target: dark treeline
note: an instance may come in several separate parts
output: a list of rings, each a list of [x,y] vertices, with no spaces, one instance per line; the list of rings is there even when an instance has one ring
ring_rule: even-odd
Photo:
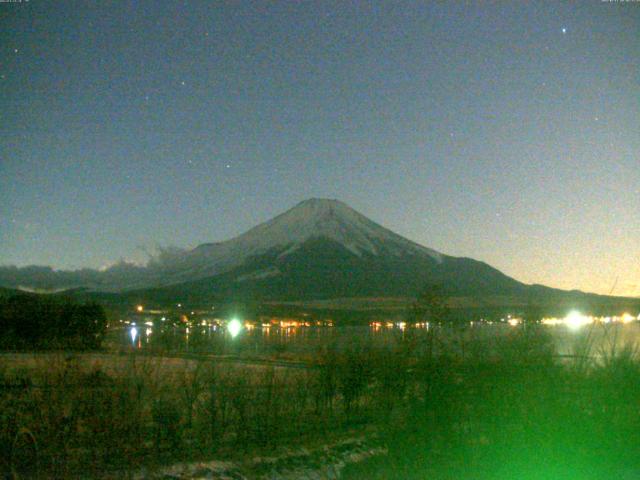
[[[107,322],[105,313],[102,307],[95,303],[77,303],[67,299],[36,295],[17,295],[6,298],[0,298],[0,348],[13,350],[70,348],[77,349],[95,349],[99,347],[106,332]]]

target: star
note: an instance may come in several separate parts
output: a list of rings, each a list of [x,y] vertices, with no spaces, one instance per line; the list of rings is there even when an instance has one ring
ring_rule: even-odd
[[[566,27],[562,27],[562,33],[565,34],[567,33],[567,29]]]
[[[181,85],[183,86],[187,84],[186,83],[185,81],[181,81]]]

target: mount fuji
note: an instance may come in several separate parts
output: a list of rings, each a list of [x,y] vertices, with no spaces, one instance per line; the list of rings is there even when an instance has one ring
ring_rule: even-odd
[[[310,199],[232,239],[223,242],[203,244],[189,250],[164,250],[142,267],[122,262],[105,270],[56,271],[49,267],[34,266],[19,268],[14,266],[0,267],[0,287],[78,295],[116,304],[130,305],[134,302],[173,304],[179,301],[195,304],[223,303],[236,300],[285,305],[298,303],[327,305],[358,304],[368,309],[380,304],[410,301],[427,286],[436,285],[459,308],[497,308],[530,305],[597,307],[604,305],[640,308],[638,299],[602,296],[575,291],[566,291],[521,283],[485,263],[471,259],[449,256],[411,241],[379,225],[338,200]]]
[[[374,296],[413,296],[427,284],[437,284],[452,295],[483,294],[514,294],[528,287],[486,264],[472,259],[452,257],[415,243],[377,224],[338,200],[310,199],[300,203],[289,210],[235,238],[223,242],[202,244],[193,249],[165,252],[144,266],[120,264],[105,270],[55,271],[48,267],[0,267],[0,286],[56,289],[67,288],[83,288],[91,291],[118,292],[159,289],[194,298],[202,298],[247,295],[260,298],[284,300]]]

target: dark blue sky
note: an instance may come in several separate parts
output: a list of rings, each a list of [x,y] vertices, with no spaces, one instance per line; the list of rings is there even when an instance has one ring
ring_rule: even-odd
[[[640,295],[640,3],[620,2],[405,2],[99,2],[95,3],[33,0],[0,5],[0,264],[47,264],[57,268],[100,267],[124,258],[141,262],[156,245],[185,247],[230,238],[311,196],[339,198],[374,220],[411,239],[445,253],[481,259],[523,281],[608,293],[617,277],[616,294]]]

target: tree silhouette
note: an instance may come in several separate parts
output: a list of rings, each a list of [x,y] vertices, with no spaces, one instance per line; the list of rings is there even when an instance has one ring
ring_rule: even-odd
[[[0,301],[0,342],[4,348],[63,348],[94,349],[99,348],[106,332],[107,322],[106,315],[102,307],[95,303],[78,304],[68,300],[36,295],[17,295]]]
[[[411,306],[409,315],[410,323],[422,323],[426,322],[433,323],[444,323],[450,320],[450,311],[441,285],[435,284],[430,284],[423,289]]]

